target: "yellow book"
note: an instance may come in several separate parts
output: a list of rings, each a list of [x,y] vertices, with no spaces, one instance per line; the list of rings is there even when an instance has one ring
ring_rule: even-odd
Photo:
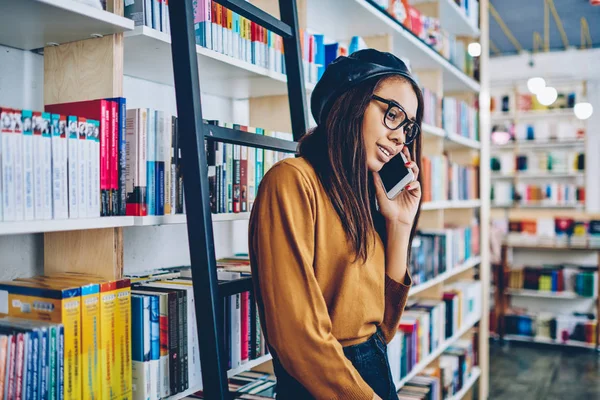
[[[60,323],[64,326],[64,363],[63,396],[64,400],[76,400],[81,399],[81,288],[77,286],[73,287],[57,288],[42,282],[13,281],[0,283],[0,316],[6,316]]]
[[[57,274],[48,276],[39,276],[32,278],[32,280],[43,281],[49,284],[57,286],[81,286],[81,320],[82,356],[82,399],[87,400],[101,400],[101,379],[99,358],[100,320],[100,295],[99,291],[100,287],[98,283],[99,278],[87,278],[70,274]]]
[[[116,316],[116,358],[118,378],[118,392],[117,390],[118,399],[132,399],[132,386],[131,333],[131,287],[129,279],[123,279],[116,282],[117,307]]]

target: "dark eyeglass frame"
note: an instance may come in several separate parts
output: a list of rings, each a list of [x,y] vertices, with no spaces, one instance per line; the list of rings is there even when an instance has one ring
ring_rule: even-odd
[[[408,130],[404,130],[406,138],[404,143],[407,145],[413,142],[420,133],[420,129],[416,121],[409,119],[408,115],[405,110],[400,104],[393,100],[385,99],[379,96],[373,94],[372,98],[387,105],[387,108],[383,116],[383,122],[386,127],[391,130],[396,130],[401,128],[407,124],[412,122],[412,129]],[[387,115],[393,107],[398,108],[404,115],[404,119],[398,126],[394,128],[389,126],[387,122]]]

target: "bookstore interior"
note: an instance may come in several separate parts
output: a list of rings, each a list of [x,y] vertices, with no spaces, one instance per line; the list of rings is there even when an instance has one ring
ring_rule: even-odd
[[[600,399],[600,285],[600,180],[592,171],[600,168],[600,104],[600,0],[153,0],[0,0],[0,399],[271,399],[277,396],[276,364],[263,327],[249,245],[249,224],[261,181],[274,165],[296,157],[299,140],[317,124],[310,111],[311,95],[331,62],[367,48],[392,53],[406,64],[423,95],[419,181],[421,185],[420,215],[406,263],[411,286],[395,333],[385,345],[390,375],[399,399]],[[309,376],[337,379],[316,365]],[[371,399],[347,393],[334,398]]]

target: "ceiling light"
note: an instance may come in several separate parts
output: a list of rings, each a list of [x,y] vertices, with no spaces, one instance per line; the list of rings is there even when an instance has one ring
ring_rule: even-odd
[[[479,57],[481,54],[481,47],[480,43],[476,42],[472,43],[471,42],[468,46],[468,52],[471,57]]]
[[[583,102],[575,104],[574,108],[574,112],[576,117],[581,120],[585,120],[589,118],[590,118],[593,113],[593,105],[588,102]]]
[[[528,89],[531,93],[536,94],[540,93],[545,87],[546,83],[544,79],[540,77],[534,77],[532,78],[531,78],[527,81],[527,85]]]

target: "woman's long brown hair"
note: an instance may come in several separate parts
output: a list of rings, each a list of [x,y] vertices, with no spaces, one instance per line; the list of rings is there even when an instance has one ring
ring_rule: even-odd
[[[365,262],[369,255],[369,246],[374,243],[374,232],[378,232],[385,244],[385,222],[382,215],[375,208],[375,190],[372,175],[368,171],[366,154],[363,140],[362,127],[364,114],[374,92],[388,79],[398,79],[411,85],[418,100],[418,108],[416,116],[416,122],[420,128],[423,116],[423,101],[420,88],[413,82],[400,76],[392,76],[366,82],[348,91],[339,97],[330,110],[326,123],[315,128],[300,140],[299,152],[314,168],[343,225],[347,238],[351,242],[356,258]],[[422,138],[420,134],[408,147],[412,158],[421,169],[421,154]],[[410,261],[411,246],[420,214],[420,205],[412,227],[409,243],[408,256]],[[422,184],[421,173],[417,179]]]

